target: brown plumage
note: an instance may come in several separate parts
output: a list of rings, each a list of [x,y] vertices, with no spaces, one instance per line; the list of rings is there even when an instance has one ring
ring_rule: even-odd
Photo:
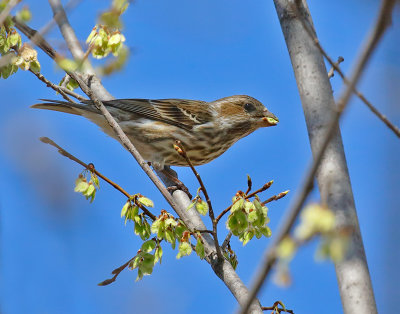
[[[155,168],[161,170],[165,165],[186,166],[185,160],[174,150],[173,145],[175,140],[181,141],[194,165],[199,165],[207,163],[224,153],[232,144],[261,127],[266,127],[275,125],[280,121],[257,100],[249,96],[243,95],[236,95],[209,102],[195,100],[169,99],[152,100],[148,99],[117,99],[103,102],[107,108],[144,158],[152,163]],[[33,105],[33,108],[45,109],[64,112],[83,116],[100,126],[105,133],[118,140],[114,132],[104,118],[91,101],[86,101],[81,104],[70,103],[56,100],[43,100],[47,102]]]

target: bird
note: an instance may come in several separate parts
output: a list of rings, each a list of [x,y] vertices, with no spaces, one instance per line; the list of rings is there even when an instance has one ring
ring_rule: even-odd
[[[251,96],[243,95],[234,95],[209,102],[196,100],[178,99],[118,99],[102,101],[105,106],[137,149],[144,159],[152,165],[155,170],[162,170],[166,166],[188,166],[187,161],[174,149],[174,145],[177,140],[181,142],[190,160],[194,166],[206,164],[218,157],[240,139],[263,127],[276,126],[280,120],[259,101]],[[83,116],[99,126],[106,134],[119,141],[118,137],[91,100],[86,100],[78,103],[56,100],[41,99],[42,103],[35,104],[31,108],[45,109]]]

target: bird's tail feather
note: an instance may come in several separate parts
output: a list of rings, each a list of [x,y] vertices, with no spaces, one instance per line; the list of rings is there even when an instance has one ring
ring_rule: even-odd
[[[66,113],[77,115],[81,115],[85,111],[96,112],[95,108],[89,105],[85,105],[76,103],[71,103],[69,102],[56,100],[40,99],[41,100],[46,102],[36,104],[31,106],[31,108],[39,109],[43,109],[63,112]]]

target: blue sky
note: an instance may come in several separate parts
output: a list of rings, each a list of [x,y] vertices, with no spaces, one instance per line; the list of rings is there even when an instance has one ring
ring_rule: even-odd
[[[30,73],[20,71],[9,80],[1,80],[0,139],[1,311],[5,313],[217,313],[230,313],[237,308],[236,301],[208,265],[194,256],[176,260],[176,252],[166,249],[162,265],[155,266],[154,274],[135,284],[136,272],[124,271],[114,284],[98,288],[97,283],[109,277],[111,271],[136,254],[141,242],[134,234],[132,225],[124,226],[119,212],[126,199],[104,183],[92,205],[73,191],[74,181],[83,168],[60,156],[53,148],[38,142],[39,136],[47,136],[86,162],[93,162],[98,169],[132,193],[141,193],[152,198],[158,210],[169,207],[126,151],[114,140],[101,133],[96,126],[81,118],[58,113],[29,109],[38,99],[58,97]],[[127,44],[133,51],[126,68],[116,75],[102,79],[104,84],[116,98],[184,98],[210,101],[233,94],[248,94],[262,101],[281,121],[278,127],[259,130],[237,143],[217,160],[198,168],[207,186],[217,212],[224,210],[237,190],[246,188],[246,175],[250,174],[256,187],[272,179],[276,181],[266,197],[287,189],[292,191],[287,198],[270,205],[271,228],[273,232],[297,189],[311,156],[304,118],[290,61],[272,1],[206,0],[201,1],[170,0],[137,0],[124,15]],[[398,243],[400,151],[399,140],[355,98],[340,124],[360,223],[379,311],[383,313],[399,311],[399,262]],[[342,313],[333,263],[316,263],[313,256],[318,243],[314,242],[299,251],[291,265],[293,285],[282,289],[269,281],[260,295],[261,303],[266,306],[279,299],[297,313]],[[343,69],[348,73],[379,6],[379,1],[313,1],[309,5],[320,40],[332,58],[344,57]],[[397,7],[394,23],[374,55],[359,88],[383,112],[399,126],[400,46],[399,11]],[[244,249],[237,240],[231,243],[239,258],[238,274],[249,284],[269,239],[251,241]],[[109,6],[109,1],[85,0],[69,15],[80,39],[84,41],[94,24],[98,13]],[[52,17],[47,1],[27,1],[33,12],[32,27],[39,28]],[[59,82],[63,75],[43,53],[39,54],[43,74],[53,82]],[[193,192],[198,187],[194,176],[186,168],[177,168],[179,176]],[[57,29],[46,36],[60,52],[66,51]],[[339,95],[343,83],[336,75],[332,80],[335,97]],[[310,200],[319,201],[318,193],[313,193]]]

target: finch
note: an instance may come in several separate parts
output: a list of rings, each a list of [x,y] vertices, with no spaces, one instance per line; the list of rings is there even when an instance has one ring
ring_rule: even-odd
[[[194,166],[208,163],[222,154],[237,141],[262,127],[268,127],[277,125],[279,121],[261,102],[247,95],[235,95],[208,102],[195,100],[175,99],[160,99],[156,100],[144,99],[119,99],[103,101],[103,103],[145,160],[149,161],[156,170],[161,170],[166,166],[187,166],[186,160],[175,151],[174,144],[176,140],[180,140]],[[91,101],[84,101],[80,104],[56,100],[42,100],[46,102],[33,105],[32,108],[53,110],[83,116],[99,126],[108,135],[118,140],[118,138],[103,116]]]

